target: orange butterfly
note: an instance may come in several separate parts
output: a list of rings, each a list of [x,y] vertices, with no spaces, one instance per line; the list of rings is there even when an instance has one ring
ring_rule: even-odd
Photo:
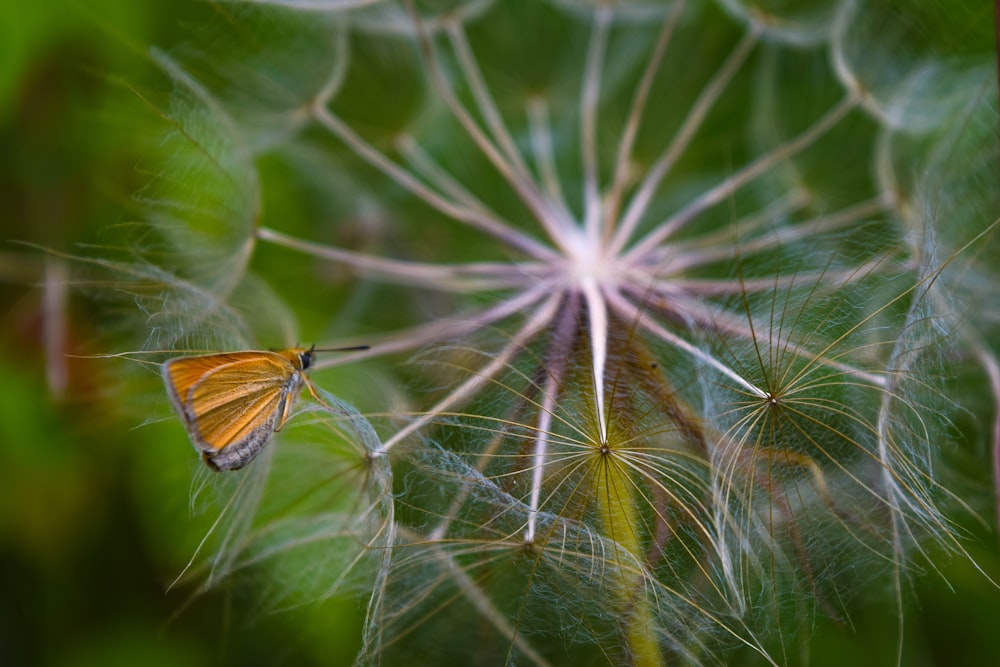
[[[175,358],[163,363],[162,373],[169,398],[196,448],[201,451],[204,462],[215,471],[237,470],[250,463],[276,431],[280,430],[289,417],[294,400],[303,384],[315,395],[305,373],[312,363],[316,345],[308,349],[296,347],[278,351],[242,351]],[[366,346],[319,351],[342,351],[368,349]]]

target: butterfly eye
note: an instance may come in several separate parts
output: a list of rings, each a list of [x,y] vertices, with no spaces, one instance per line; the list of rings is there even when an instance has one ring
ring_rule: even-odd
[[[313,355],[313,350],[312,349],[301,352],[299,356],[300,358],[301,367],[303,371],[310,367]]]

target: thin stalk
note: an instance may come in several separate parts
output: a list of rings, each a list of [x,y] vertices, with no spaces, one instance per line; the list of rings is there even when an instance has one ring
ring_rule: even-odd
[[[303,240],[263,227],[257,230],[258,239],[348,266],[371,277],[387,282],[408,286],[424,286],[447,292],[471,293],[485,290],[525,288],[536,283],[549,269],[537,263],[498,263],[484,262],[460,264],[428,263],[390,259]]]
[[[486,215],[492,215],[487,206],[449,173],[444,170],[427,152],[423,150],[412,135],[407,134],[399,137],[395,143],[400,152],[408,161],[414,172],[419,174],[443,193],[462,205]]]
[[[613,234],[617,222],[619,208],[629,174],[631,158],[639,126],[643,116],[654,77],[659,68],[674,30],[685,8],[685,0],[677,0],[674,4],[671,14],[662,26],[655,45],[632,100],[621,139],[619,140],[611,186],[607,195],[605,230],[605,234]]]
[[[527,178],[529,173],[513,139],[507,128],[491,94],[485,83],[460,21],[452,21],[447,24],[447,33],[458,60],[480,112],[497,143],[507,159],[513,166],[513,170],[523,178]]]
[[[605,300],[596,280],[592,276],[581,280],[581,290],[587,305],[589,324],[589,336],[591,347],[591,357],[596,415],[599,432],[600,444],[607,444],[607,417],[605,407],[605,373],[609,332],[608,314]]]
[[[484,329],[492,324],[523,312],[551,292],[543,283],[514,297],[500,301],[491,307],[461,312],[446,318],[440,318],[424,324],[406,328],[389,334],[365,339],[369,349],[328,357],[312,365],[314,369],[323,369],[389,354],[419,349],[427,345],[463,336]],[[354,340],[344,344],[355,344]]]
[[[492,360],[475,374],[456,388],[425,413],[399,430],[383,444],[380,454],[386,454],[396,445],[435,419],[441,413],[473,397],[479,389],[510,363],[528,341],[549,325],[556,312],[562,295],[557,293],[550,296],[543,305],[536,310],[521,328]]]
[[[975,352],[987,375],[993,400],[993,420],[991,436],[991,450],[993,462],[994,489],[998,527],[1000,527],[1000,366],[995,355],[984,346],[977,342],[974,347]]]
[[[598,238],[599,226],[602,217],[597,160],[597,123],[600,94],[601,71],[603,63],[612,13],[610,6],[601,4],[595,12],[585,65],[580,100],[582,169],[583,173],[583,206],[586,237],[593,243]]]
[[[717,72],[712,77],[693,105],[679,130],[662,156],[653,164],[628,206],[611,244],[611,252],[618,254],[624,249],[645,212],[657,188],[689,145],[706,118],[710,110],[743,63],[758,40],[762,27],[755,24],[746,33]]]
[[[644,259],[645,263],[656,266],[668,260],[670,269],[678,274],[690,268],[733,259],[735,248],[743,256],[766,251],[849,227],[886,211],[883,197],[874,197],[841,210],[791,224],[777,226],[774,221],[791,210],[788,206],[797,206],[805,203],[800,196],[787,202],[786,206],[769,207],[759,214],[747,219],[745,227],[739,223],[719,233],[729,237],[730,243],[720,243],[717,233],[708,238],[701,238],[660,247],[649,252]],[[755,238],[745,239],[744,235],[750,233],[755,228],[766,224],[775,225]]]
[[[556,164],[552,133],[547,102],[543,96],[535,96],[528,99],[526,109],[529,125],[533,158],[545,192],[549,200],[558,204],[568,217],[570,216],[568,205],[563,194]]]
[[[570,294],[554,327],[545,360],[545,369],[547,373],[536,429],[536,436],[534,447],[528,524],[525,534],[526,543],[533,543],[535,538],[538,510],[540,506],[544,470],[548,454],[548,440],[557,399],[563,387],[567,363],[571,355],[570,351],[576,338],[579,297],[575,294]]]
[[[461,205],[443,196],[430,188],[369,144],[323,105],[313,106],[313,117],[323,126],[351,148],[357,155],[427,204],[441,213],[457,221],[484,232],[513,248],[519,250],[536,259],[554,259],[557,255],[555,251],[514,228],[508,222]]]
[[[553,242],[561,246],[561,240],[573,226],[571,221],[544,199],[527,173],[519,172],[515,166],[508,162],[491,140],[482,130],[456,96],[450,83],[444,75],[434,54],[433,46],[413,6],[413,0],[406,0],[416,26],[421,55],[430,73],[434,87],[465,131],[467,135],[485,156],[518,196]]]
[[[757,397],[764,398],[768,396],[767,392],[755,386],[710,354],[700,349],[664,328],[640,309],[621,296],[618,292],[605,289],[604,293],[608,303],[621,319],[628,321],[634,321],[640,326],[666,342],[682,350],[690,355],[695,359],[712,367],[731,379],[746,390]]]
[[[593,496],[598,504],[598,513],[616,551],[620,550],[627,554],[629,560],[642,560],[643,549],[637,534],[640,514],[626,474],[619,468],[613,452],[614,444],[608,444],[612,451],[596,453],[599,458],[593,475],[594,481]],[[660,667],[665,663],[655,632],[656,624],[652,613],[651,602],[645,594],[643,573],[639,572],[629,575],[629,567],[619,567],[614,570],[619,580],[614,587],[618,597],[616,601],[622,612],[627,618],[625,631],[632,663],[637,667]]]
[[[810,146],[857,107],[858,101],[853,95],[847,95],[809,128],[793,139],[783,144],[737,171],[736,173],[698,197],[678,213],[655,226],[654,230],[632,246],[624,256],[629,261],[637,261],[655,248],[665,240],[680,230],[697,215],[729,197],[740,188],[768,171],[777,164]]]

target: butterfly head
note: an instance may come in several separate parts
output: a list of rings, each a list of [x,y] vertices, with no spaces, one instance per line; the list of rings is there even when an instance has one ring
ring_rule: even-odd
[[[305,370],[309,368],[312,363],[315,352],[315,343],[307,350],[303,349],[298,352],[299,361],[301,365],[301,370]]]

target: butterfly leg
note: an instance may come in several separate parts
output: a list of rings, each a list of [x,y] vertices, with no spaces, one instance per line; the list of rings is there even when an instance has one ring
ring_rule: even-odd
[[[322,405],[331,410],[335,409],[329,403],[321,398],[316,392],[314,388],[307,378],[303,381],[312,398],[318,403]]]
[[[280,411],[280,415],[273,430],[276,432],[280,431],[289,417],[293,400],[291,400],[291,391],[282,398],[282,404],[279,409]]]

